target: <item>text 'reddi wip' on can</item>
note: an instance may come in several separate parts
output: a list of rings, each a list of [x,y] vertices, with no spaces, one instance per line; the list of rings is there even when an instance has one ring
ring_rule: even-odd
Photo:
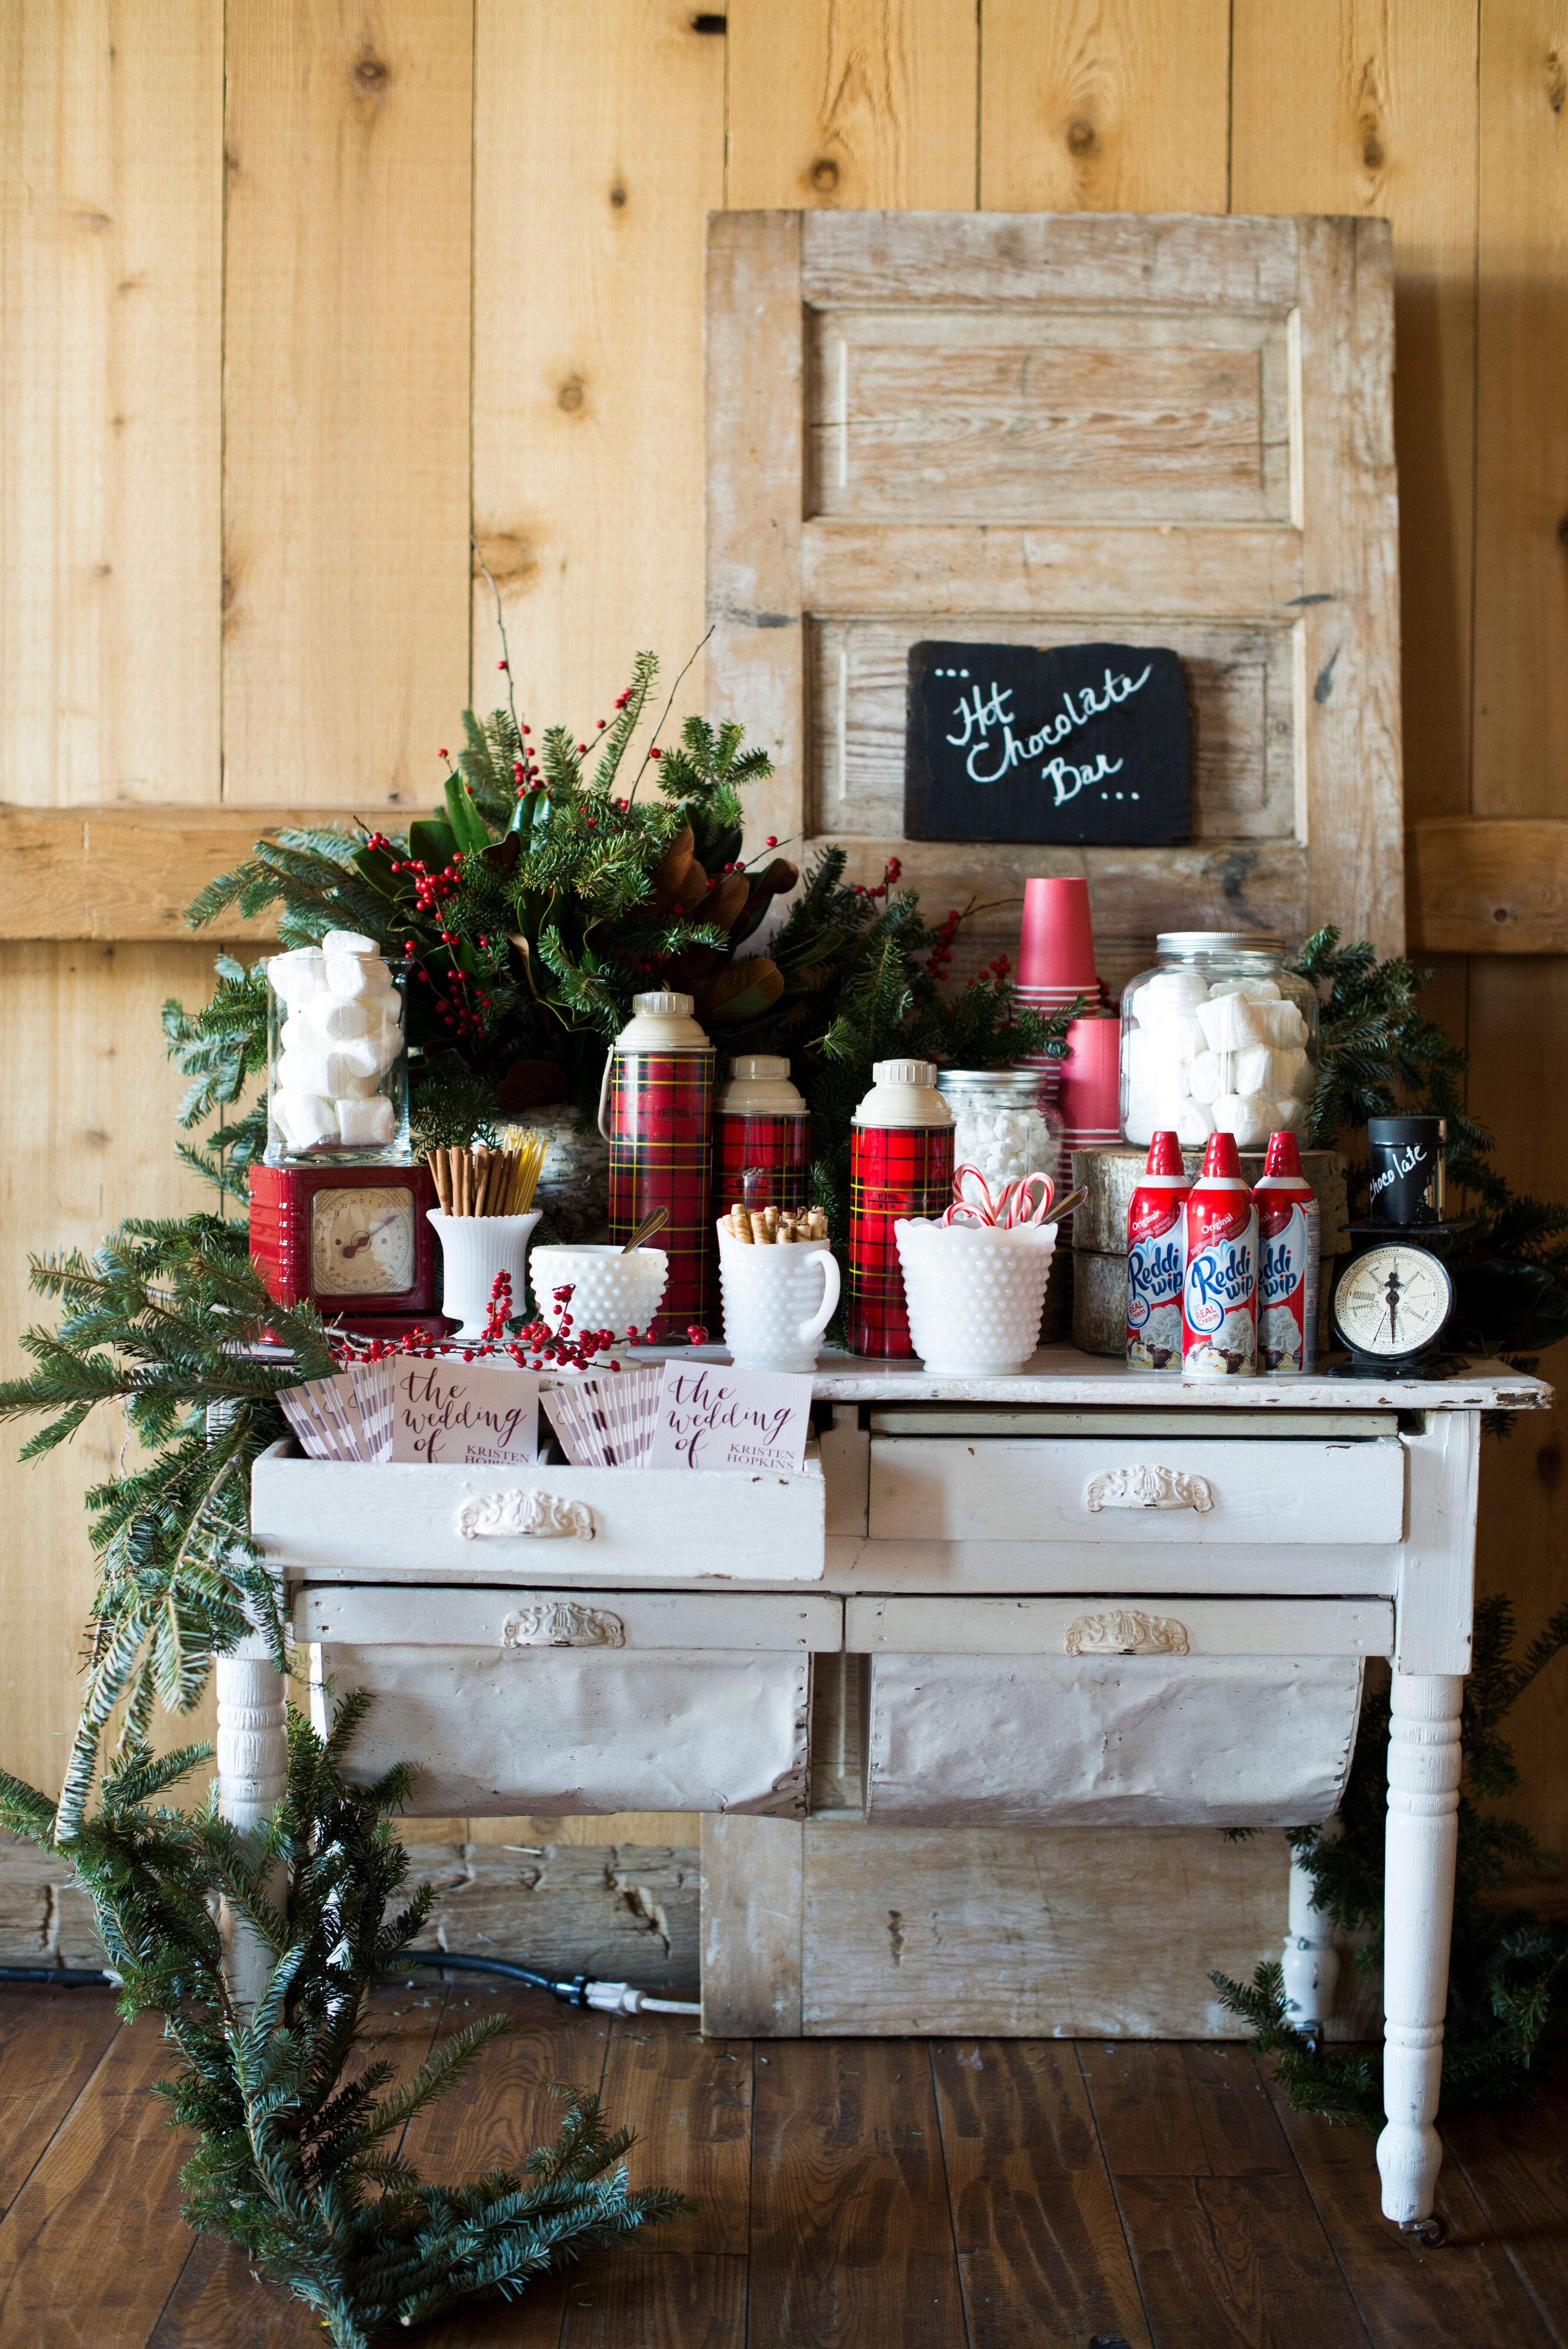
[[[609,1218],[611,1238],[625,1240],[653,1207],[665,1206],[668,1221],[651,1242],[668,1257],[667,1283],[653,1328],[658,1340],[685,1342],[689,1327],[707,1322],[709,1291],[713,1100],[716,1051],[693,1015],[694,998],[683,993],[653,992],[634,997],[634,1017],[617,1037],[608,1058],[601,1094],[598,1129],[610,1146]]]
[[[1316,1368],[1320,1246],[1318,1201],[1302,1172],[1297,1139],[1292,1132],[1279,1131],[1271,1135],[1264,1174],[1253,1189],[1260,1251],[1258,1305],[1258,1367],[1262,1373],[1278,1377],[1299,1376]]]
[[[934,1087],[934,1064],[913,1058],[874,1063],[872,1090],[861,1100],[851,1123],[848,1340],[851,1350],[863,1356],[910,1358],[914,1354],[893,1225],[900,1218],[938,1218],[953,1201],[954,1123],[951,1107]]]
[[[729,1076],[718,1092],[715,1103],[714,1215],[721,1219],[734,1204],[746,1204],[741,1176],[748,1171],[766,1168],[769,1180],[767,1203],[790,1212],[806,1206],[810,1155],[809,1112],[805,1100],[790,1080],[789,1059],[783,1056],[741,1055],[731,1060]]]
[[[1235,1141],[1229,1133],[1216,1133],[1207,1143],[1202,1168],[1183,1210],[1185,1241],[1181,1310],[1182,1375],[1191,1379],[1255,1375],[1257,1336],[1257,1218],[1251,1191],[1241,1175]]]
[[[1185,1258],[1182,1211],[1195,1179],[1185,1172],[1180,1142],[1174,1131],[1165,1130],[1153,1133],[1145,1171],[1133,1193],[1129,1210],[1126,1351],[1128,1363],[1145,1369],[1180,1372],[1182,1360],[1181,1302]]]

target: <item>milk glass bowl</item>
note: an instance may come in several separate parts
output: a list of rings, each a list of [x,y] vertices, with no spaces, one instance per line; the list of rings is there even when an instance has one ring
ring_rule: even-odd
[[[620,1340],[629,1327],[644,1332],[658,1309],[667,1281],[668,1257],[664,1250],[645,1247],[626,1253],[618,1243],[536,1246],[529,1256],[529,1273],[537,1311],[552,1331],[558,1331],[563,1311],[572,1312],[573,1331],[609,1328]],[[553,1293],[570,1283],[573,1294],[563,1305]]]
[[[1056,1234],[1054,1225],[1006,1227],[948,1226],[919,1219],[898,1220],[894,1225],[913,1348],[929,1374],[949,1376],[999,1375],[1021,1370],[1037,1350]]]

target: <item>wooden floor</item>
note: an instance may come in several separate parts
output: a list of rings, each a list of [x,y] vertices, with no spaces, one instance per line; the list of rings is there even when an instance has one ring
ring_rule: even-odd
[[[702,2043],[683,2020],[615,2021],[575,2014],[533,1995],[420,1982],[383,1996],[376,2014],[384,2045],[415,2058],[443,2031],[497,2003],[515,2016],[515,2033],[487,2054],[474,2082],[425,2117],[408,2150],[436,2175],[512,2163],[553,2126],[548,2080],[591,2084],[642,2133],[633,2177],[677,2183],[701,2199],[700,2213],[541,2284],[514,2307],[489,2306],[418,2333],[430,2349],[1511,2349],[1568,2342],[1568,2076],[1525,2111],[1453,2125],[1439,2195],[1451,2244],[1424,2253],[1380,2220],[1370,2137],[1290,2117],[1245,2051],[1229,2046],[1088,2042],[840,2041]],[[168,2064],[156,2025],[120,2026],[107,1992],[0,1990],[0,2349],[301,2349],[322,2339],[297,2303],[251,2279],[241,2259],[180,2223],[177,2174],[184,2149],[145,2090]]]

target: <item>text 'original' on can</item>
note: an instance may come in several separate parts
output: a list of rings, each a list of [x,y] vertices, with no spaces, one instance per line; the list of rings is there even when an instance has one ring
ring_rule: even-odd
[[[1174,1131],[1161,1130],[1152,1135],[1146,1169],[1133,1193],[1129,1210],[1126,1348],[1127,1361],[1142,1369],[1180,1372],[1182,1354],[1181,1309],[1184,1261],[1182,1211],[1195,1179],[1185,1172],[1180,1142]]]
[[[1253,1188],[1260,1251],[1257,1356],[1259,1372],[1276,1377],[1295,1377],[1313,1371],[1316,1365],[1320,1238],[1319,1203],[1302,1172],[1297,1139],[1292,1132],[1281,1131],[1271,1135],[1264,1175]]]
[[[1249,1187],[1242,1177],[1234,1138],[1229,1133],[1216,1133],[1207,1143],[1202,1168],[1183,1210],[1185,1239],[1181,1312],[1182,1374],[1190,1378],[1253,1377],[1256,1369],[1258,1237],[1256,1212]]]

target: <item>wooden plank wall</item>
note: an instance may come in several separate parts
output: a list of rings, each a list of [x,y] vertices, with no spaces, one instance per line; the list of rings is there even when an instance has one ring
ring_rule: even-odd
[[[1568,0],[731,0],[725,21],[672,0],[13,0],[0,14],[0,801],[112,872],[139,808],[183,808],[222,826],[292,806],[418,807],[469,685],[482,698],[499,657],[487,584],[468,585],[470,527],[503,591],[519,683],[531,703],[585,720],[602,712],[641,643],[677,667],[701,633],[701,223],[718,204],[1375,212],[1392,219],[1397,260],[1408,819],[1539,819],[1532,842],[1562,840],[1568,797]],[[31,916],[27,887],[1,924],[8,1149],[0,1170],[0,1360],[15,1362],[22,1252],[93,1238],[117,1214],[181,1205],[154,1011],[163,993],[198,991],[207,957],[152,920]],[[50,1782],[75,1709],[74,1633],[91,1579],[77,1493],[114,1451],[106,1432],[44,1470],[4,1466],[4,1761]],[[1568,957],[1507,952],[1442,957],[1433,1000],[1473,1051],[1472,1105],[1495,1125],[1514,1179],[1561,1195],[1568,1167]],[[1562,1420],[1488,1449],[1482,1569],[1532,1627],[1564,1592]],[[1568,1674],[1561,1666],[1520,1717],[1525,1816],[1568,1846]],[[583,1835],[689,1833],[670,1822],[582,1823]],[[86,840],[45,811],[115,810]]]

